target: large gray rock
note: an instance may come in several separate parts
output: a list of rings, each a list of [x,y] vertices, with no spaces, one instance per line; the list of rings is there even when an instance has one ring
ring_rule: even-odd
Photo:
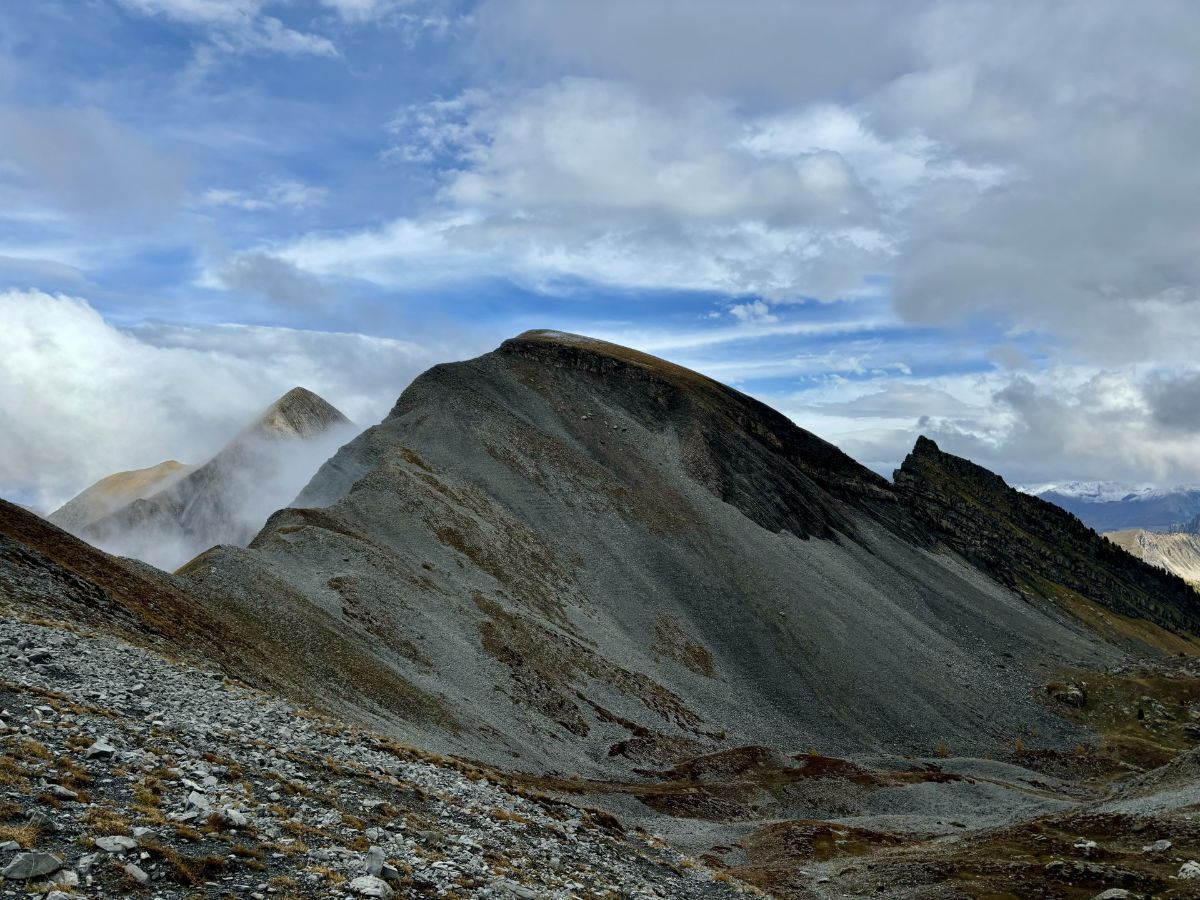
[[[370,847],[365,855],[364,866],[366,874],[372,876],[380,876],[385,864],[385,858],[383,850],[376,846]]]
[[[365,874],[354,879],[349,883],[349,887],[352,892],[360,896],[372,898],[389,898],[393,896],[394,891],[387,883],[377,877]]]
[[[57,871],[63,867],[63,860],[58,856],[52,853],[35,851],[18,854],[0,873],[4,878],[12,880],[28,880],[45,876]]]
[[[132,837],[120,835],[115,835],[111,836],[104,836],[93,839],[95,846],[102,850],[111,853],[123,853],[135,849],[139,846],[139,841]]]

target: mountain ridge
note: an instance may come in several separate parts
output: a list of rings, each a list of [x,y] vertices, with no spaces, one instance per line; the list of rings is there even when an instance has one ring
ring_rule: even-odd
[[[922,435],[893,478],[896,485],[918,517],[936,530],[940,539],[1005,584],[1027,595],[1053,601],[1059,597],[1043,583],[1060,586],[1089,599],[1108,597],[1105,605],[1117,612],[1149,620],[1168,629],[1200,632],[1200,599],[1181,578],[1148,566],[1103,538],[1070,513],[1049,502],[1012,488],[999,476],[970,461],[942,452],[934,442]],[[988,516],[978,514],[986,506]]]
[[[313,471],[354,429],[353,423],[332,405],[307,389],[294,387],[274,402],[207,461],[180,471],[151,494],[140,496],[72,531],[105,550],[138,558],[171,570],[211,546],[221,543],[247,544],[273,510],[293,499]]]
[[[1032,608],[957,560],[933,552],[937,534],[914,518],[888,482],[769,408],[707,378],[624,348],[556,332],[529,332],[476,359],[433,367],[406,389],[388,417],[337,451],[299,495],[296,507],[277,512],[245,550],[217,547],[180,571],[206,590],[238,594],[243,583],[280,585],[280,602],[317,605],[363,635],[364,648],[419,689],[454,696],[461,732],[435,737],[458,752],[493,760],[514,751],[530,766],[563,769],[567,756],[599,773],[719,748],[734,740],[866,749],[880,732],[915,749],[924,738],[903,737],[907,716],[926,717],[925,728],[968,746],[992,744],[996,722],[1038,721],[1049,735],[1063,726],[1027,700],[1032,687],[996,657],[984,665],[966,643],[1094,664],[1120,656],[1051,606]],[[858,642],[868,633],[895,644],[895,657],[879,661]],[[986,697],[998,710],[991,725],[975,721],[970,709]],[[901,696],[923,695],[923,711],[886,696],[902,683]],[[950,664],[956,680],[933,677]]]
[[[77,530],[85,528],[129,503],[145,498],[165,488],[196,468],[170,459],[155,466],[115,473],[99,480],[45,517],[58,526],[68,530]]]

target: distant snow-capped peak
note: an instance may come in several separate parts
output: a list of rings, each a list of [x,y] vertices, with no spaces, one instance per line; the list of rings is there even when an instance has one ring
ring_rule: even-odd
[[[1160,489],[1151,485],[1109,481],[1065,481],[1061,482],[1017,486],[1020,491],[1038,496],[1049,494],[1075,498],[1087,502],[1111,502],[1116,501],[1149,499],[1183,490],[1183,488]]]

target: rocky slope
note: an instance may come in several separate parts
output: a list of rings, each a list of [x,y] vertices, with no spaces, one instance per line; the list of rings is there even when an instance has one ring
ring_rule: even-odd
[[[98,481],[48,516],[48,520],[66,530],[77,532],[137,500],[146,498],[166,488],[184,476],[194,468],[171,459],[152,467],[113,474]]]
[[[938,551],[938,532],[914,516],[891,485],[777,413],[728,388],[652,357],[576,336],[539,332],[521,336],[478,360],[436,367],[413,383],[384,422],[345,446],[316,475],[293,508],[276,514],[247,549],[217,547],[180,571],[198,589],[242,610],[258,610],[264,632],[287,632],[298,647],[313,644],[295,620],[316,609],[358,640],[358,653],[450,712],[389,725],[410,740],[529,771],[616,777],[748,744],[843,753],[881,750],[928,754],[943,744],[964,752],[991,753],[1022,735],[1041,742],[1076,742],[1078,733],[1037,699],[1039,674],[1066,665],[1104,666],[1122,655],[1052,604],[1032,605],[952,554]],[[376,717],[375,705],[331,688],[326,702]]]
[[[915,517],[937,534],[937,539],[1000,582],[1028,597],[1061,603],[1081,613],[1080,604],[1095,603],[1126,617],[1152,622],[1185,635],[1200,632],[1200,598],[1182,579],[1145,564],[1094,532],[1069,513],[1052,504],[1009,487],[1000,477],[966,460],[941,452],[935,443],[922,437],[894,476],[896,488]]]
[[[146,888],[163,897],[201,893],[442,896],[727,896],[748,882],[781,897],[1018,895],[1049,887],[1053,896],[1092,896],[1107,888],[1167,889],[1200,850],[1199,837],[1178,812],[1193,794],[1186,765],[1145,783],[1181,785],[1147,798],[1111,791],[1113,778],[1162,766],[1200,737],[1200,677],[1167,654],[1192,653],[1193,596],[1043,502],[1017,498],[996,476],[920,442],[892,485],[752,398],[655,358],[576,336],[535,331],[473,361],[436,367],[407,389],[388,418],[341,449],[247,547],[215,547],[172,575],[103,553],[17,507],[0,502],[0,693],[6,761],[0,779],[0,827],[39,858],[0,841],[2,867],[70,887],[74,875],[97,897]],[[640,824],[704,860],[701,868],[633,832]],[[1128,828],[1174,843],[1172,854],[1141,854]],[[473,759],[447,762],[397,741]],[[98,737],[112,749],[89,757]]]
[[[505,787],[480,770],[430,759],[381,737],[300,709],[227,680],[220,673],[171,663],[157,654],[93,632],[5,619],[0,625],[0,877],[6,895],[22,889],[57,900],[78,896],[263,897],[667,897],[732,898],[757,892],[678,855],[646,835],[625,833],[610,817]]]
[[[108,479],[90,488],[50,518],[106,551],[143,560],[170,571],[209,547],[220,543],[247,544],[273,511],[292,500],[319,465],[356,430],[347,418],[324,400],[304,388],[294,388],[273,404],[208,462],[176,474],[158,489],[77,527],[71,509],[93,509],[90,498]]]
[[[1169,533],[1151,532],[1140,528],[1109,533],[1105,535],[1111,542],[1155,567],[1171,572],[1193,585],[1200,584],[1200,534],[1182,531]]]

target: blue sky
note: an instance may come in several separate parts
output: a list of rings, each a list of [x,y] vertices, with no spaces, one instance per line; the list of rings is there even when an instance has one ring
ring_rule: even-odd
[[[47,507],[111,471],[201,455],[295,382],[316,389],[364,425],[379,420],[411,377],[436,361],[477,355],[525,328],[552,327],[620,341],[700,369],[762,398],[882,472],[891,469],[921,431],[1020,482],[1086,478],[1175,483],[1200,479],[1200,378],[1194,369],[1200,209],[1194,149],[1200,136],[1197,8],[1167,1],[1136,12],[1114,2],[1005,4],[951,0],[892,4],[634,0],[47,0],[0,6],[0,417],[0,494]]]

